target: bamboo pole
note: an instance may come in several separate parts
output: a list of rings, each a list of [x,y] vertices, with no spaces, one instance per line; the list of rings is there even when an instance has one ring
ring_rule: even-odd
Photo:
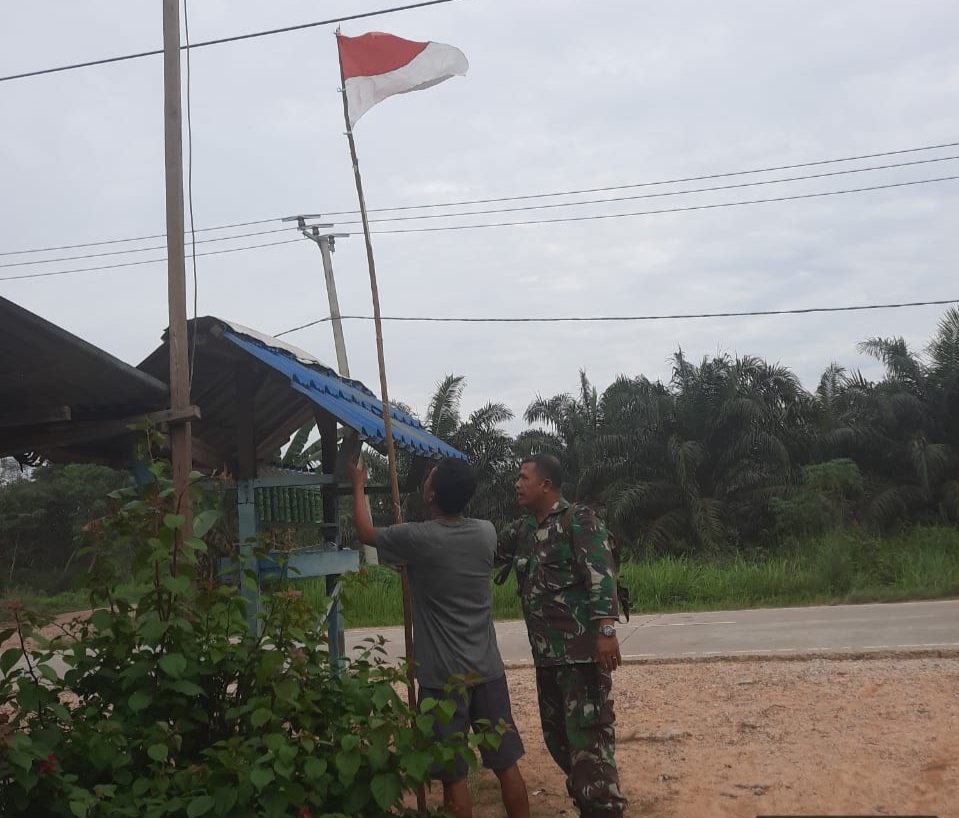
[[[387,382],[381,316],[372,242],[356,149],[349,113],[342,62],[337,48],[341,82],[341,93],[346,131],[351,157],[364,234],[371,289],[385,433],[388,466],[394,521],[398,523],[402,522],[399,488]],[[408,701],[411,711],[417,709],[413,660],[413,641],[410,588],[406,566],[400,566],[399,570],[401,582],[404,622],[405,648],[408,684]],[[420,784],[417,789],[417,807],[420,814],[426,814],[426,797],[425,786]]]

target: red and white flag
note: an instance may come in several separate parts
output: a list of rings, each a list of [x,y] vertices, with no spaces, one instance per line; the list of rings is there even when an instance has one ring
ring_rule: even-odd
[[[347,37],[337,33],[337,42],[348,111],[350,128],[374,105],[393,95],[427,88],[452,77],[465,75],[468,69],[468,62],[463,52],[453,46],[432,42],[414,42],[381,32],[372,32],[356,37]]]

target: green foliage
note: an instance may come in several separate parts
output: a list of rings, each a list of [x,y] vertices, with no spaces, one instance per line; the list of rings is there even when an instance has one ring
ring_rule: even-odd
[[[535,452],[554,452],[565,466],[567,498],[595,505],[614,531],[624,552],[636,559],[667,556],[719,559],[757,551],[779,554],[800,539],[841,532],[893,535],[908,526],[959,525],[959,308],[946,311],[924,350],[911,349],[902,338],[870,338],[860,350],[880,361],[885,371],[878,381],[830,363],[813,392],[805,391],[789,368],[754,356],[718,354],[694,360],[678,349],[667,382],[621,375],[603,391],[583,371],[571,393],[533,398],[523,415],[530,427],[514,438],[501,427],[514,416],[506,406],[492,402],[468,414],[462,407],[466,378],[451,374],[437,384],[423,419],[425,427],[469,456],[479,474],[479,487],[467,512],[503,528],[517,516],[513,485],[520,458]],[[57,591],[67,582],[75,532],[97,513],[76,498],[93,484],[86,473],[44,466],[31,479],[0,485],[0,585],[23,585]],[[293,526],[319,520],[315,493],[299,490],[259,490],[265,533],[277,550],[316,539],[313,531],[293,535]],[[316,464],[316,445],[310,425],[296,433],[282,459],[288,467],[306,468]],[[394,522],[389,494],[369,496],[376,525]],[[425,512],[416,489],[403,498],[404,519],[422,519]],[[235,531],[207,538],[211,550],[230,554],[236,547]],[[371,484],[387,484],[386,459],[370,451]],[[408,474],[413,458],[402,449],[397,455],[400,475]],[[43,483],[56,474],[64,489]],[[349,534],[349,519],[341,515],[345,537]],[[49,524],[70,517],[67,526]]]
[[[802,469],[800,485],[786,498],[772,497],[768,503],[774,519],[776,540],[785,541],[808,538],[843,526],[849,513],[850,503],[862,493],[864,486],[863,476],[855,462],[847,458],[839,458],[826,462],[809,465]]]
[[[363,628],[401,624],[403,620],[401,590],[399,576],[393,569],[383,566],[365,566],[357,573],[341,576],[344,587],[343,596],[347,628]],[[515,575],[512,571],[505,585],[492,584],[494,620],[522,619],[517,596]],[[310,603],[319,609],[324,608],[326,602],[325,581],[321,578],[304,578],[295,580],[290,584],[299,590]]]
[[[78,537],[83,527],[104,512],[109,505],[108,492],[132,482],[129,475],[101,466],[86,464],[46,465],[34,468],[28,478],[0,483],[0,588],[6,593],[18,585],[26,585],[35,590],[56,593],[69,587],[80,567],[75,558]]]
[[[896,536],[874,536],[837,532],[793,540],[780,553],[727,556],[708,560],[686,556],[666,556],[623,563],[620,574],[630,590],[635,615],[690,610],[716,610],[772,606],[950,597],[959,594],[959,533],[952,528],[917,528]],[[398,578],[393,570],[374,566],[353,581],[348,622],[349,627],[396,626],[402,624],[402,608]],[[504,585],[493,585],[494,620],[500,621],[523,619],[513,573]],[[322,599],[322,582],[302,579],[303,595]]]
[[[535,398],[526,411],[526,420],[542,427],[519,435],[517,452],[546,451],[557,454],[567,470],[566,494],[605,507],[606,517],[627,553],[640,557],[656,555],[720,556],[747,552],[753,548],[781,549],[794,539],[840,529],[890,533],[905,525],[959,522],[959,308],[947,311],[923,355],[910,349],[902,338],[866,340],[859,349],[884,363],[885,377],[874,383],[833,363],[824,373],[814,394],[804,391],[789,369],[751,356],[720,355],[695,363],[678,351],[669,384],[622,376],[599,395],[582,371],[577,394]]]
[[[8,715],[0,729],[0,799],[5,815],[94,817],[99,816],[377,816],[410,814],[403,797],[426,779],[431,762],[451,763],[460,755],[475,763],[470,743],[461,735],[442,745],[432,741],[433,719],[448,719],[448,702],[439,702],[425,715],[412,712],[401,696],[406,670],[384,664],[382,642],[374,640],[342,666],[333,665],[322,637],[318,610],[298,590],[282,589],[261,596],[258,633],[247,626],[245,593],[255,586],[255,577],[244,574],[239,588],[200,581],[196,570],[206,547],[201,537],[184,538],[180,503],[170,486],[165,466],[152,468],[157,480],[140,494],[128,489],[115,494],[116,507],[90,534],[92,602],[98,607],[90,617],[63,625],[59,637],[46,641],[38,633],[45,621],[14,600],[6,602],[6,615],[15,624],[0,637],[16,636],[20,646],[0,654],[0,711]],[[120,552],[132,552],[133,582],[121,585]],[[201,510],[196,517],[198,532],[213,526],[216,516]],[[497,741],[496,732],[479,741]]]
[[[316,431],[315,423],[308,423],[297,430],[284,452],[276,452],[274,460],[280,467],[291,469],[313,469],[318,465],[321,457],[321,442],[319,438],[309,441]]]
[[[839,458],[827,462],[810,465],[803,469],[803,483],[811,489],[825,495],[839,498],[853,495],[861,491],[863,486],[863,478],[858,466],[850,458]]]
[[[903,535],[888,537],[833,533],[793,543],[779,555],[749,558],[738,556],[711,561],[680,557],[666,557],[643,563],[623,564],[623,574],[633,596],[637,613],[649,613],[676,610],[715,610],[753,607],[946,597],[959,593],[959,532],[945,528],[916,528]]]

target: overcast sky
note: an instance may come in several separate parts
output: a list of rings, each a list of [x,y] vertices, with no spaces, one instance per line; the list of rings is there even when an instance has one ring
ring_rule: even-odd
[[[415,205],[647,182],[959,142],[959,4],[953,0],[658,3],[633,0],[463,0],[343,25],[349,36],[375,30],[458,45],[471,61],[468,76],[381,103],[357,123],[356,137],[369,208]],[[959,181],[841,196],[600,221],[375,236],[382,309],[385,315],[540,316],[654,314],[836,306],[959,297]],[[856,342],[873,335],[902,335],[917,347],[926,342],[945,306],[827,315],[595,324],[385,324],[390,394],[422,410],[435,382],[451,372],[468,376],[467,409],[498,399],[520,414],[533,396],[574,390],[582,367],[601,389],[620,373],[669,379],[671,354],[680,346],[693,360],[718,351],[757,355],[789,365],[811,389],[830,360],[877,375],[876,366],[856,353]],[[157,234],[164,231],[162,59],[150,58],[0,84],[0,252]],[[197,50],[191,59],[195,226],[201,228],[291,215],[353,210],[356,199],[343,125],[333,27],[313,29]],[[167,321],[165,264],[0,282],[1,294],[135,365],[157,346]],[[0,16],[0,75],[161,47],[161,4],[122,0],[4,3]],[[318,249],[302,239],[285,245],[198,258],[199,310],[273,334],[329,314]],[[378,225],[382,229],[637,211],[828,191],[959,174],[959,160],[736,190],[518,213]],[[191,36],[194,42],[389,6],[389,0],[342,2],[190,0]],[[334,262],[343,313],[370,314],[370,292],[361,231],[338,243]],[[352,373],[378,391],[373,326],[356,320],[345,328]],[[162,257],[163,251],[0,269],[1,276]],[[285,338],[334,364],[331,328],[325,323]],[[955,148],[749,178],[765,179],[959,154]],[[164,245],[156,240],[36,256],[1,256],[1,263]],[[205,251],[296,237],[292,231],[200,245]],[[280,227],[280,222],[199,235],[206,239]],[[693,183],[617,194],[690,189]]]

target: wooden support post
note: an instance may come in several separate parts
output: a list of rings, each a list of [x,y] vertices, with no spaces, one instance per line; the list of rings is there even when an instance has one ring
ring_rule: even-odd
[[[164,86],[164,125],[169,324],[168,332],[171,408],[174,412],[190,405],[190,382],[187,322],[185,270],[182,131],[180,68],[180,41],[179,0],[163,0]],[[186,519],[182,532],[183,538],[192,536],[192,505],[189,488],[189,477],[192,470],[191,427],[188,422],[174,424],[171,430],[173,480],[180,512]]]
[[[256,453],[255,415],[255,384],[253,371],[249,362],[245,361],[238,363],[235,371],[236,405],[237,466],[236,475],[239,550],[241,561],[241,571],[253,571],[258,581],[258,563],[254,551],[258,525],[258,516],[255,501]],[[259,611],[259,591],[242,587],[241,593],[247,604],[247,618],[252,635],[258,635],[259,623],[255,616]]]
[[[321,467],[324,474],[333,475],[336,469],[338,453],[336,419],[331,415],[318,409],[314,411],[317,428],[320,434],[321,450]],[[340,605],[333,602],[328,618],[330,653],[334,660],[345,655],[345,640],[344,623]],[[339,530],[338,497],[333,483],[322,488],[324,524],[337,525],[337,538]],[[326,594],[331,597],[339,579],[339,575],[326,575]]]

